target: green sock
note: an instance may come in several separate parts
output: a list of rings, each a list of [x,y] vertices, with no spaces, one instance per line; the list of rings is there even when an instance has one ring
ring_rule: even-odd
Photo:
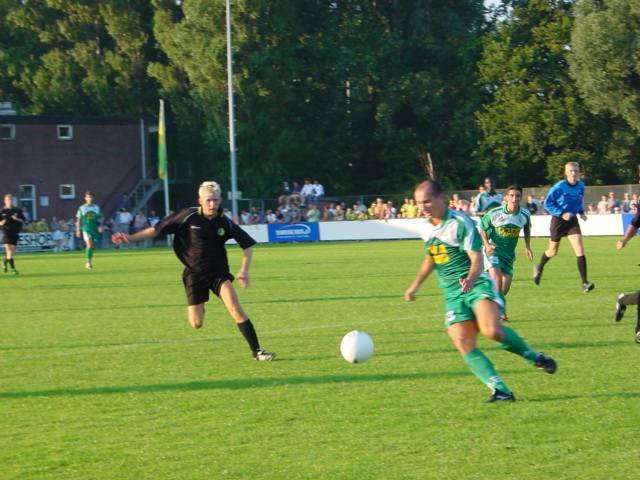
[[[504,340],[500,344],[501,348],[513,353],[521,356],[526,359],[529,363],[533,363],[535,359],[536,354],[522,338],[513,330],[509,327],[503,325],[505,336]]]
[[[87,248],[86,248],[86,254],[87,262],[91,263],[92,262],[93,254],[93,249]]]
[[[477,348],[463,356],[464,361],[468,364],[472,372],[484,383],[492,390],[500,390],[506,393],[512,393],[498,375],[491,361]]]

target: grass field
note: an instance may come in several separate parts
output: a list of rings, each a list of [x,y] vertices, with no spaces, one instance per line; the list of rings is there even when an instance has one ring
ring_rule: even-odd
[[[559,372],[549,376],[485,340],[479,342],[519,400],[512,404],[483,404],[491,392],[472,375],[451,344],[443,327],[442,297],[434,277],[424,284],[417,303],[403,302],[402,293],[413,279],[424,253],[420,241],[255,246],[251,289],[240,291],[241,301],[255,324],[264,347],[279,354],[271,364],[254,362],[243,339],[217,299],[208,304],[205,325],[200,331],[188,327],[179,264],[169,249],[97,251],[94,271],[86,271],[81,253],[23,254],[17,258],[19,277],[0,276],[2,307],[0,319],[0,479],[388,479],[627,479],[637,476],[640,421],[640,383],[637,372],[640,347],[633,342],[634,308],[619,325],[611,319],[617,293],[640,288],[637,244],[616,252],[613,238],[586,239],[590,276],[597,289],[586,295],[582,293],[574,258],[567,243],[548,265],[540,287],[532,286],[530,264],[520,254],[509,302],[511,325],[533,346],[558,360]],[[339,355],[340,338],[351,329],[363,329],[373,337],[377,351],[366,364],[348,364]],[[239,266],[239,249],[229,248],[232,268]],[[547,241],[537,238],[532,242],[537,259]]]

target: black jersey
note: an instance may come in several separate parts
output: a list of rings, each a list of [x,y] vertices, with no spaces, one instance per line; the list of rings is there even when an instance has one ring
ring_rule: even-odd
[[[24,222],[25,218],[21,210],[17,208],[5,208],[0,211],[0,218],[6,222],[2,225],[2,229],[6,232],[17,232],[21,230]],[[12,218],[14,216],[22,220],[23,221],[18,221]]]
[[[638,211],[635,215],[631,221],[631,225],[636,228],[640,229],[640,211]]]
[[[191,271],[197,273],[208,272],[223,275],[229,273],[229,268],[225,244],[229,239],[233,239],[244,249],[251,247],[257,242],[236,224],[221,213],[223,212],[220,208],[216,217],[208,219],[202,214],[200,208],[192,207],[163,218],[154,228],[158,234],[175,234],[173,246],[177,258]]]

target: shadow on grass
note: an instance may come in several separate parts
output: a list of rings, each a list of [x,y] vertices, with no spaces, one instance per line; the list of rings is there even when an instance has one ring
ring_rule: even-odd
[[[635,398],[640,398],[640,392],[612,392],[608,393],[600,393],[576,395],[570,395],[552,396],[541,398],[530,398],[525,401],[529,402],[546,402],[568,400],[586,399],[603,398],[624,398],[628,399]]]
[[[394,374],[346,375],[306,377],[262,378],[207,381],[202,381],[168,384],[144,385],[112,386],[75,389],[58,389],[34,391],[12,392],[0,392],[0,399],[20,399],[32,397],[48,397],[139,393],[149,393],[179,391],[183,392],[192,391],[217,390],[238,390],[252,388],[265,388],[289,385],[309,385],[364,382],[380,382],[431,378],[436,377],[446,377],[469,376],[467,371],[455,371],[453,372],[425,373]]]

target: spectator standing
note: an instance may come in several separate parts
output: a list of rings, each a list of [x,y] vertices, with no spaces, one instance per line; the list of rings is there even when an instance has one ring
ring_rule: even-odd
[[[306,206],[311,203],[315,203],[315,196],[314,192],[315,192],[314,188],[308,179],[305,179],[302,187],[300,192],[301,206]]]
[[[290,196],[292,192],[288,182],[283,180],[283,184],[281,194],[278,198],[278,200],[279,204],[283,204],[288,201]]]
[[[317,180],[315,180],[312,186],[314,190],[314,194],[315,200],[316,202],[320,202],[325,195],[325,190],[323,185]]]
[[[133,225],[134,233],[145,229],[149,227],[150,226],[147,218],[142,210],[139,210],[134,219]]]
[[[151,210],[149,216],[147,220],[149,225],[149,226],[154,227],[158,223],[160,219],[158,215],[156,214],[155,210]]]
[[[629,213],[631,210],[631,198],[629,193],[624,193],[623,196],[623,200],[621,206],[622,212],[625,213]]]
[[[525,208],[529,211],[531,215],[535,215],[539,213],[539,206],[538,202],[536,202],[533,196],[534,195],[528,195],[526,205],[525,203]]]
[[[133,216],[126,208],[122,208],[119,215],[119,219],[120,231],[124,233],[129,234],[131,229],[131,226],[133,222]]]
[[[128,209],[129,207],[129,198],[127,194],[123,194],[116,204],[116,208],[117,210]]]

